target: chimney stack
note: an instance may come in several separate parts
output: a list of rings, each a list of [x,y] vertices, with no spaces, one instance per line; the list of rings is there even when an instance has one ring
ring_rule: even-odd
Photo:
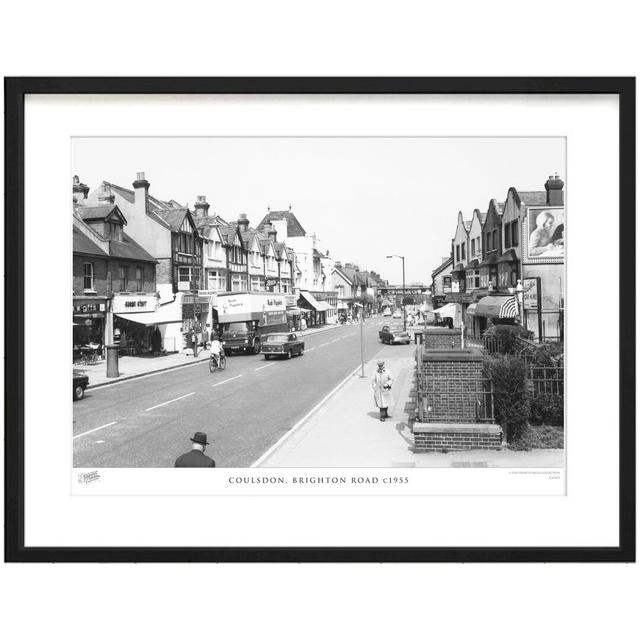
[[[564,195],[563,191],[564,183],[556,173],[554,176],[550,176],[545,184],[545,188],[547,192],[547,205],[551,206],[560,205],[564,205]]]
[[[134,193],[134,204],[136,212],[140,215],[146,215],[147,207],[148,194],[150,183],[145,178],[145,172],[138,172],[136,179],[133,183]]]
[[[115,200],[115,196],[111,190],[110,184],[103,183],[99,192],[98,197],[100,204],[113,204]]]
[[[240,213],[237,222],[239,228],[240,228],[241,232],[245,232],[248,230],[249,226],[249,221],[247,218],[247,214],[245,213]]]
[[[73,193],[73,202],[76,203],[87,199],[89,188],[88,186],[80,182],[79,176],[75,175],[73,177],[73,185],[72,189]]]
[[[198,217],[208,217],[208,212],[210,205],[206,200],[206,195],[198,195],[195,202],[194,206],[195,216]]]

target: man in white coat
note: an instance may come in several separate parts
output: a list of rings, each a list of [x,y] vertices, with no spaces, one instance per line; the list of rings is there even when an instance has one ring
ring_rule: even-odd
[[[384,361],[381,360],[377,362],[378,367],[372,376],[371,383],[374,394],[374,398],[376,405],[380,411],[380,421],[384,422],[389,416],[388,411],[393,408],[394,402],[391,389],[395,380],[390,371],[386,369]]]

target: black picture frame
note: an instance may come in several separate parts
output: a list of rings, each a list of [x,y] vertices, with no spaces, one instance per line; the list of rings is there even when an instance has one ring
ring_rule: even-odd
[[[201,78],[191,77],[5,77],[5,463],[5,562],[506,562],[635,562],[635,280],[635,162],[636,117],[635,78],[625,77],[240,77]],[[25,98],[29,94],[454,94],[616,94],[619,100],[620,221],[624,202],[624,225],[620,225],[619,289],[620,380],[619,399],[619,545],[610,547],[276,547],[235,548],[171,547],[25,547],[25,537],[24,354],[24,220]]]

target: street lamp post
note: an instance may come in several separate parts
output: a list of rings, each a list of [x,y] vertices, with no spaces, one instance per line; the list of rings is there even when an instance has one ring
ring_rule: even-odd
[[[406,298],[405,291],[405,257],[400,255],[391,255],[385,257],[389,258],[387,259],[396,257],[402,259],[402,298],[403,320],[403,328],[406,332],[406,315],[405,296]]]
[[[524,289],[521,280],[517,280],[517,284],[515,288],[516,295],[518,303],[519,311],[520,323],[524,328],[524,309],[523,305]]]

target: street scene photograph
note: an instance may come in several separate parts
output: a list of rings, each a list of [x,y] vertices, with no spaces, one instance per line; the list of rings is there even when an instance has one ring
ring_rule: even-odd
[[[141,468],[524,468],[565,469],[565,454],[566,140],[559,137],[323,137],[81,138],[72,139],[69,191],[72,225],[72,438],[74,470]]]

